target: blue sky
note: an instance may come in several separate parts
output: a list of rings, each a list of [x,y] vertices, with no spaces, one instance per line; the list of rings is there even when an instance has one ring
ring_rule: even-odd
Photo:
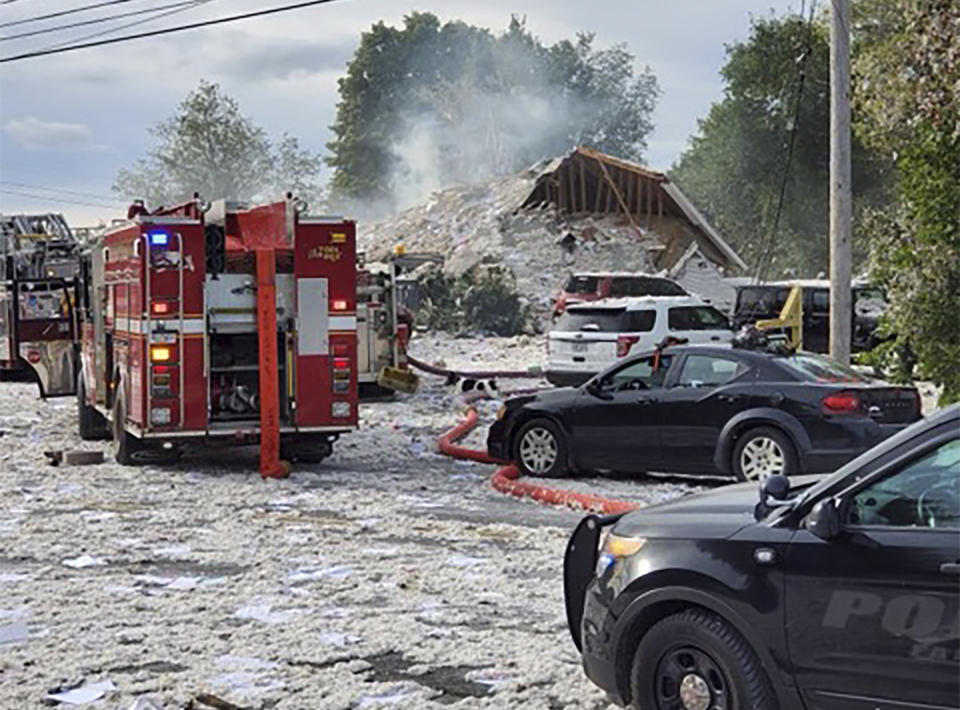
[[[723,93],[719,72],[724,60],[724,44],[747,37],[751,17],[798,10],[797,2],[782,0],[613,0],[590,3],[575,0],[486,0],[480,3],[457,0],[427,0],[411,4],[394,0],[342,0],[333,3],[280,15],[145,40],[0,65],[0,212],[60,210],[75,227],[110,220],[123,210],[109,189],[118,170],[144,155],[151,144],[147,129],[172,113],[177,103],[203,78],[215,81],[240,101],[243,112],[276,137],[286,131],[298,136],[305,146],[322,153],[337,102],[337,83],[362,31],[378,20],[396,24],[410,10],[431,11],[446,19],[458,19],[497,30],[505,28],[512,13],[527,17],[528,28],[547,43],[573,36],[578,29],[596,33],[598,46],[624,42],[637,57],[638,66],[649,65],[663,89],[646,161],[650,166],[666,170],[682,151],[698,120]],[[209,0],[203,6],[127,30],[133,32],[285,4],[290,0]],[[111,25],[93,26],[66,32],[0,42],[0,56],[49,46],[101,31]],[[77,0],[21,0],[0,6],[0,23],[78,6]],[[29,25],[0,28],[0,36],[98,16],[96,11]],[[127,11],[164,4],[161,0],[130,0],[113,11]],[[26,195],[45,195],[61,201],[37,199]]]

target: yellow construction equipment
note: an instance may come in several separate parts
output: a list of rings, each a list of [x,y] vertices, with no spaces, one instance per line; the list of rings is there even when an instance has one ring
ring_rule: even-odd
[[[755,326],[758,330],[787,329],[787,345],[793,350],[800,350],[803,346],[803,292],[801,286],[793,286],[786,300],[778,318],[757,320]]]

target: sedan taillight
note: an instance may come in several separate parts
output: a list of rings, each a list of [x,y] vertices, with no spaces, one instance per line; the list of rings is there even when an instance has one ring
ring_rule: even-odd
[[[844,392],[839,392],[829,395],[822,400],[822,409],[825,414],[854,414],[862,412],[863,406],[860,396],[856,392],[846,391]]]
[[[617,347],[616,349],[617,357],[622,358],[629,354],[632,347],[640,340],[639,336],[619,336],[617,340]]]

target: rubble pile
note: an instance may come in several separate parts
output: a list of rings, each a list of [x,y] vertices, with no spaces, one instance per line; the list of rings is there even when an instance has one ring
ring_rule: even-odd
[[[518,210],[534,186],[541,167],[537,165],[519,174],[482,183],[454,187],[433,193],[425,202],[378,221],[359,225],[358,242],[370,262],[386,258],[396,245],[402,244],[408,252],[432,252],[445,256],[445,273],[458,277],[482,265],[503,265],[513,272],[519,293],[542,315],[547,312],[565,277],[573,271],[654,271],[649,254],[663,245],[655,235],[633,225],[621,216],[592,215],[576,217],[561,214],[553,208]]]

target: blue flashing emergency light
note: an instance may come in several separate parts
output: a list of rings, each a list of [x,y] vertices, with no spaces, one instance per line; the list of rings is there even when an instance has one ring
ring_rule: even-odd
[[[154,232],[149,234],[149,239],[151,246],[167,246],[169,242],[169,235],[165,233],[161,232]]]

